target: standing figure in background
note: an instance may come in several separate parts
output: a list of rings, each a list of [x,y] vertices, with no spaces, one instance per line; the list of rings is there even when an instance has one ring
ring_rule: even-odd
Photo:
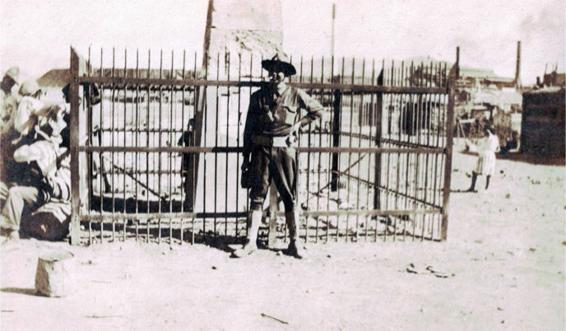
[[[185,197],[183,204],[184,208],[183,207],[184,211],[193,211],[193,204],[194,192],[193,188],[194,184],[194,177],[195,173],[194,164],[194,153],[182,153],[181,171],[181,175],[183,179],[183,186]],[[188,122],[187,127],[178,141],[177,144],[179,146],[189,147],[194,146],[194,120],[192,117]]]
[[[295,67],[285,59],[283,55],[275,55],[272,59],[262,61],[262,68],[268,71],[270,82],[252,94],[245,124],[242,171],[242,186],[250,189],[250,204],[251,212],[248,219],[247,243],[243,247],[234,252],[234,257],[242,257],[251,254],[257,250],[256,240],[263,213],[263,206],[272,178],[285,206],[285,215],[290,238],[288,254],[297,258],[302,258],[304,254],[297,243],[298,239],[299,217],[297,210],[297,183],[298,171],[295,144],[300,126],[304,126],[321,117],[323,109],[322,105],[302,90],[287,85],[286,78],[297,73]],[[306,111],[306,115],[301,117],[301,111]]]
[[[470,192],[477,192],[475,187],[478,175],[486,175],[486,184],[485,189],[486,191],[489,187],[491,177],[495,172],[496,154],[499,150],[499,140],[496,134],[494,134],[494,129],[487,123],[483,128],[484,136],[480,141],[478,145],[478,153],[479,153],[475,170],[472,173],[472,180],[470,188],[467,190]]]

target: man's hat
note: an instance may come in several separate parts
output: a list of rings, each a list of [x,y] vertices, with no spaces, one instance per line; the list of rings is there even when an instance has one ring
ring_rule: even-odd
[[[283,72],[286,77],[291,76],[296,74],[296,70],[294,66],[288,61],[285,55],[281,53],[277,53],[272,59],[268,60],[262,60],[262,68],[270,72],[275,71]]]
[[[18,67],[11,67],[6,71],[5,76],[7,76],[13,80],[14,82],[19,83],[19,73],[20,71]]]

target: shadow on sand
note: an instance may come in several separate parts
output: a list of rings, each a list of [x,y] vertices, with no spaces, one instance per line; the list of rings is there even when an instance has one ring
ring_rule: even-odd
[[[8,287],[6,288],[1,288],[0,291],[6,293],[11,293],[28,295],[35,296],[40,296],[42,295],[38,295],[36,289],[32,288],[20,288]]]

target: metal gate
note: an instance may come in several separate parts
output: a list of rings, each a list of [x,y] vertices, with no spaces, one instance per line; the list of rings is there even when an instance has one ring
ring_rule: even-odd
[[[151,53],[103,52],[83,58],[71,49],[71,67],[72,243],[123,240],[130,238],[150,242],[191,243],[214,239],[227,243],[238,242],[246,235],[247,191],[239,187],[243,128],[250,96],[264,81],[259,58],[249,55],[227,53],[206,59],[203,70],[197,54]],[[297,148],[299,163],[299,203],[301,207],[300,239],[304,242],[406,240],[445,240],[447,232],[453,125],[454,70],[439,62],[418,63],[333,59],[294,58],[297,73],[289,84],[302,88],[321,102],[327,111],[321,120],[302,130]],[[270,246],[284,237],[286,231],[276,194],[271,194],[265,206],[265,225],[261,233]],[[81,89],[95,84],[103,101],[96,105],[80,97],[94,89]]]

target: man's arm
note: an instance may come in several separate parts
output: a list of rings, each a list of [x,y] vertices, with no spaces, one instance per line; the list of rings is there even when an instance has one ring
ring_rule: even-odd
[[[299,89],[298,92],[299,100],[301,107],[308,111],[306,115],[300,118],[297,124],[301,127],[305,126],[316,120],[320,119],[324,110],[324,108],[317,100],[310,96],[303,90]]]
[[[27,145],[23,145],[14,152],[14,160],[19,163],[27,162],[36,161],[41,159],[43,155],[39,149],[34,146]]]
[[[257,120],[259,112],[259,98],[257,93],[255,93],[251,96],[247,114],[244,132],[243,153],[244,164],[249,162],[249,156],[251,152],[253,146],[252,137],[256,130]]]

